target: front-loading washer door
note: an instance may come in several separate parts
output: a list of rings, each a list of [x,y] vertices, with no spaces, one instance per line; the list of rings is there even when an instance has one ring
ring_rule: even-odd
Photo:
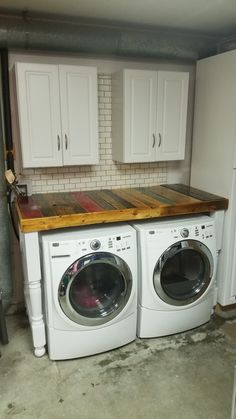
[[[165,250],[158,260],[154,269],[153,278],[154,289],[160,298],[165,302],[171,305],[178,306],[190,304],[198,299],[207,289],[211,281],[213,273],[213,258],[211,253],[207,246],[196,240],[183,240],[174,244]]]
[[[87,326],[92,326],[104,324],[118,315],[126,305],[129,299],[132,288],[132,274],[126,262],[116,255],[106,252],[92,253],[78,259],[68,267],[61,280],[59,285],[58,294],[59,303],[66,316],[76,323]]]

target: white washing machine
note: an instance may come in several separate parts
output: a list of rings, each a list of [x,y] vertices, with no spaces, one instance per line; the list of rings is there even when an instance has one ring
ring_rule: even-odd
[[[132,224],[138,233],[138,240],[139,280],[137,334],[140,337],[155,337],[173,334],[193,328],[205,323],[210,319],[213,307],[216,302],[216,288],[215,279],[217,260],[216,244],[214,220],[207,216],[195,216],[193,217],[172,219],[150,222],[139,222]]]
[[[137,258],[136,231],[126,223],[106,226],[82,228],[56,231],[42,234],[42,259],[44,294],[44,305],[48,352],[50,359],[56,360],[73,358],[86,356],[110,350],[128,343],[135,339],[136,335],[137,305]]]

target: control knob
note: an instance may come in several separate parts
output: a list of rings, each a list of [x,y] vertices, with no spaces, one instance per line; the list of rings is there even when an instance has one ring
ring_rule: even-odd
[[[99,240],[95,239],[90,243],[90,246],[93,251],[94,250],[98,250],[101,246],[101,244]]]
[[[180,232],[180,234],[183,238],[187,238],[189,235],[189,230],[187,228],[183,228]]]

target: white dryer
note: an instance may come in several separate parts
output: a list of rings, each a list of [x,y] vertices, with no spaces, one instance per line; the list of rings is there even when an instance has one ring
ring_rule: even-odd
[[[142,337],[155,337],[177,333],[196,327],[209,321],[216,298],[216,288],[215,279],[217,260],[216,244],[214,220],[207,216],[196,216],[185,218],[168,219],[152,222],[139,222],[132,224],[138,232],[139,287],[138,298],[137,336]]]
[[[70,229],[51,232],[42,234],[42,264],[44,292],[45,319],[47,335],[47,342],[49,357],[54,360],[81,357],[109,350],[127,344],[136,338],[137,301],[137,260],[136,231],[126,223],[106,226]]]

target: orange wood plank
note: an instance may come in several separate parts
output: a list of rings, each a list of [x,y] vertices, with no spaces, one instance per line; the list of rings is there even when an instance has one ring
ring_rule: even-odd
[[[137,197],[137,199],[138,199],[152,208],[156,208],[160,206],[162,207],[165,206],[169,206],[173,200],[171,201],[169,199],[164,202],[163,202],[162,198],[164,198],[163,196],[159,198],[154,197],[154,195],[151,195],[151,190],[150,190],[146,188],[146,193],[142,192],[142,190],[136,190],[133,192],[133,196]],[[149,194],[150,192],[150,196]]]
[[[113,192],[133,205],[138,208],[148,208],[151,207],[142,200],[143,199],[139,199],[135,196],[135,192],[132,191],[132,189],[125,189],[121,190],[117,189],[118,190],[114,190]]]

